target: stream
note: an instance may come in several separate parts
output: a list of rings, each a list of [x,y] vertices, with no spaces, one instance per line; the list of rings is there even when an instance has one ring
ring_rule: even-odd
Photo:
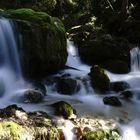
[[[77,48],[72,41],[67,40],[68,58],[66,64],[67,68],[52,76],[58,76],[63,77],[61,76],[67,75],[71,78],[73,78],[77,80],[80,86],[80,90],[72,95],[62,95],[57,92],[55,84],[47,84],[45,80],[44,81],[45,85],[47,89],[47,95],[41,103],[34,104],[24,103],[20,103],[17,97],[22,94],[26,89],[30,88],[30,84],[24,80],[20,66],[17,50],[16,41],[14,38],[14,33],[13,24],[8,20],[4,19],[0,19],[0,33],[1,31],[0,37],[1,41],[0,52],[0,58],[2,58],[0,62],[0,78],[5,88],[4,92],[1,96],[0,103],[1,101],[0,107],[2,108],[8,105],[12,104],[16,104],[22,107],[27,111],[36,111],[41,110],[51,114],[53,114],[53,110],[48,105],[57,101],[63,100],[69,102],[76,109],[78,117],[87,116],[95,117],[101,116],[105,118],[113,118],[117,122],[119,127],[122,134],[122,140],[140,140],[140,108],[139,110],[140,102],[140,85],[139,87],[140,81],[140,49],[137,47],[131,50],[130,55],[131,53],[131,72],[127,74],[114,74],[106,70],[107,75],[108,75],[111,82],[118,81],[124,81],[128,83],[133,91],[134,91],[134,95],[132,99],[128,100],[120,99],[122,103],[122,107],[114,107],[103,104],[103,98],[107,95],[102,95],[95,92],[90,83],[90,79],[88,75],[91,66],[85,64],[81,62],[78,52]],[[66,140],[75,140],[75,138],[71,132],[72,127],[70,123],[66,121],[66,127],[62,126],[65,134]],[[113,92],[109,92],[109,96],[113,95],[117,96],[117,94]]]

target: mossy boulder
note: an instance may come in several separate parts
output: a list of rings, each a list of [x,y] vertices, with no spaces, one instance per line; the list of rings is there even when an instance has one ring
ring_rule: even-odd
[[[65,29],[61,21],[57,18],[52,17],[47,14],[48,13],[40,12],[34,12],[36,11],[30,9],[22,8],[23,9],[9,10],[7,12],[12,19],[16,22],[18,29],[22,37],[21,41],[22,45],[20,45],[19,50],[25,77],[33,79],[41,79],[45,77],[45,76],[58,70],[64,67],[65,64],[67,59],[67,52],[66,48],[67,44],[66,45]]]
[[[111,96],[109,97],[104,97],[103,100],[104,104],[118,107],[122,106],[122,104],[119,99],[115,96]]]
[[[110,85],[110,89],[117,92],[123,91],[129,89],[130,87],[128,83],[124,81],[119,81],[115,82],[111,82]]]
[[[22,108],[17,107],[16,105],[13,105],[6,108],[0,110],[0,120],[1,118],[0,125],[0,139],[3,140],[7,139],[8,140],[29,140],[36,139],[40,140],[44,139],[51,140],[60,140],[64,139],[64,136],[62,130],[54,125],[52,121],[46,113],[42,112],[37,112],[29,113],[25,112]]]
[[[119,140],[120,138],[120,137],[117,131],[113,130],[108,131],[108,132],[102,130],[98,130],[96,131],[91,131],[87,133],[84,135],[83,136],[81,139],[82,140]]]
[[[79,91],[80,89],[80,85],[76,79],[69,78],[65,77],[60,77],[57,82],[57,91],[62,94],[66,94],[70,95],[75,93]]]
[[[105,69],[103,69],[97,65],[95,65],[91,67],[90,74],[91,81],[92,87],[96,90],[100,92],[104,92],[109,90],[110,86],[110,80],[104,70]]]
[[[68,103],[64,101],[61,101],[57,102],[51,105],[51,106],[55,108],[55,114],[61,116],[62,116],[67,119],[72,117],[76,112],[74,108]]]

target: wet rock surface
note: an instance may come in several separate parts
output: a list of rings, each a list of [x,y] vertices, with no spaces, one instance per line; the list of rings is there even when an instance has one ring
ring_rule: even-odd
[[[103,69],[97,65],[95,65],[91,68],[90,73],[91,81],[93,88],[97,89],[98,91],[103,92],[108,91],[110,86],[110,81],[107,75],[104,70],[105,69]]]
[[[11,105],[6,108],[2,109],[0,109],[0,128],[1,130],[0,135],[0,139],[3,140],[7,139],[8,140],[12,139],[15,140],[32,140],[36,139],[41,140],[63,140],[65,139],[64,134],[61,128],[61,125],[64,125],[65,122],[69,121],[71,122],[73,126],[72,131],[75,136],[76,136],[77,140],[81,139],[85,139],[90,132],[95,133],[95,134],[99,133],[99,131],[103,132],[104,136],[103,135],[98,137],[99,138],[106,138],[106,133],[110,137],[114,139],[111,140],[118,140],[120,138],[118,130],[117,132],[117,127],[115,121],[107,119],[108,120],[106,120],[102,118],[92,118],[88,117],[80,118],[76,118],[71,120],[67,120],[63,119],[63,122],[60,126],[60,121],[62,120],[58,118],[56,122],[52,117],[48,116],[45,112],[36,112],[28,113],[21,108],[20,108],[15,105]],[[112,133],[116,134],[114,135],[116,136],[112,137]],[[115,139],[115,138],[119,138],[118,139]]]
[[[122,104],[118,98],[119,97],[113,96],[109,96],[111,97],[104,97],[103,100],[104,104],[118,107],[122,106]]]

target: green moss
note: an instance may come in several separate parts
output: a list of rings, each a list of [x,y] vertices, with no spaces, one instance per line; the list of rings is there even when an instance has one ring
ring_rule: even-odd
[[[7,10],[7,14],[8,12],[12,18],[20,19],[25,20],[39,22],[49,22],[50,23],[51,22],[51,18],[50,17],[47,13],[43,12],[35,12],[34,10],[26,8],[19,8],[21,9],[11,10]]]
[[[56,108],[55,109],[57,115],[61,115],[65,117],[63,118],[69,118],[73,113],[74,115],[75,111],[72,106],[68,103],[63,101],[59,101],[61,102],[58,102],[51,105]]]
[[[18,124],[14,122],[10,121],[8,122],[1,122],[0,125],[0,139],[4,137],[7,137],[11,139],[9,140],[20,140],[20,134],[23,133],[24,133],[24,128],[22,127]]]
[[[117,132],[113,130],[106,131],[100,130],[94,132],[92,131],[87,133],[83,136],[81,140],[119,140],[120,136],[119,136],[118,132]]]

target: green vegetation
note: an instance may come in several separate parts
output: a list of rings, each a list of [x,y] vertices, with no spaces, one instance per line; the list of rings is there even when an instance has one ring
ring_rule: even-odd
[[[97,130],[99,131],[92,132],[92,131],[87,133],[83,136],[81,140],[119,140],[120,136],[119,136],[118,132],[117,132],[113,130],[107,131],[108,132],[101,130]]]
[[[64,101],[61,101],[57,102],[51,105],[55,108],[55,111],[56,115],[60,115],[61,117],[61,115],[65,118],[67,119],[68,118],[72,116],[75,112],[75,111],[72,106],[68,103]]]

